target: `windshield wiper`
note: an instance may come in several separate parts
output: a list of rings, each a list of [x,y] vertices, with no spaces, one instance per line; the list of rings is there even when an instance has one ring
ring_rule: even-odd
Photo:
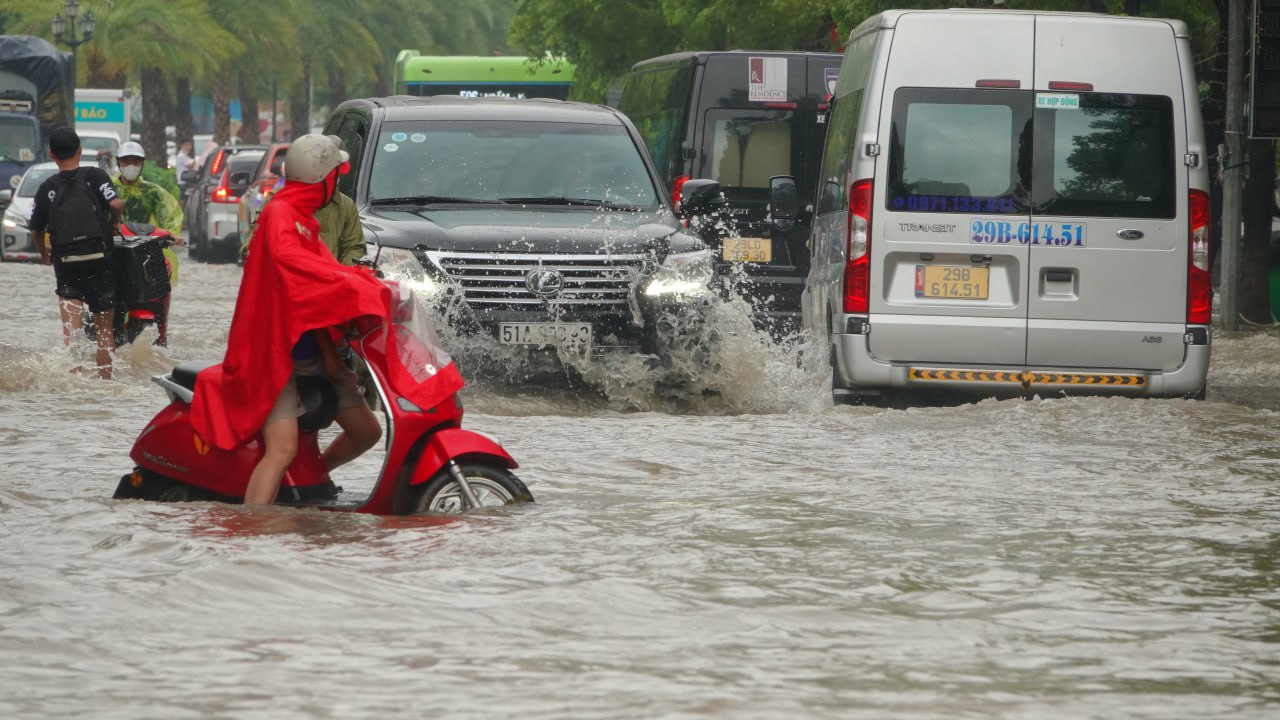
[[[372,198],[369,203],[376,206],[385,205],[419,205],[442,204],[502,204],[503,200],[461,197],[424,195],[406,196],[380,198]]]
[[[622,204],[591,198],[576,198],[561,196],[535,196],[531,197],[509,197],[500,199],[505,203],[512,204],[541,205],[558,205],[595,207],[613,210],[640,210],[641,206],[626,204]]]

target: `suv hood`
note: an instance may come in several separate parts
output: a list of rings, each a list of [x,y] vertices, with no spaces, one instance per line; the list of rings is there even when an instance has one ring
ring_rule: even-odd
[[[684,232],[674,216],[663,210],[648,212],[612,211],[589,207],[451,206],[447,208],[408,209],[363,207],[361,217],[367,234],[372,232],[383,246],[451,252],[505,252],[563,254],[596,254],[606,249],[614,253],[638,253],[653,249],[660,254],[698,249],[702,242]]]

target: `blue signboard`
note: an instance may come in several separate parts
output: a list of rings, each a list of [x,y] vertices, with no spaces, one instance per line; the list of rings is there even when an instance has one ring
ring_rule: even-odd
[[[95,122],[124,123],[124,102],[102,102],[76,101],[75,106],[75,116],[76,122]]]

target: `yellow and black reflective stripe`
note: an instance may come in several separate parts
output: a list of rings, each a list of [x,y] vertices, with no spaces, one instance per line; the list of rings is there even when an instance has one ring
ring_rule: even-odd
[[[1037,385],[1066,385],[1142,387],[1146,385],[1147,379],[1145,375],[1137,374],[1079,373],[1020,371],[1002,371],[946,369],[909,368],[909,378],[914,381],[971,382],[1016,384],[1026,387]]]

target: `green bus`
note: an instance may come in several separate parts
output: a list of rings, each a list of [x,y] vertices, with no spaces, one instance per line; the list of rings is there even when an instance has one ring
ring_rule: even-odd
[[[562,58],[549,57],[537,62],[528,57],[504,56],[424,56],[413,50],[402,50],[397,56],[395,69],[396,93],[418,96],[439,95],[455,95],[474,97],[500,96],[505,97],[567,99],[573,82],[574,66]]]

